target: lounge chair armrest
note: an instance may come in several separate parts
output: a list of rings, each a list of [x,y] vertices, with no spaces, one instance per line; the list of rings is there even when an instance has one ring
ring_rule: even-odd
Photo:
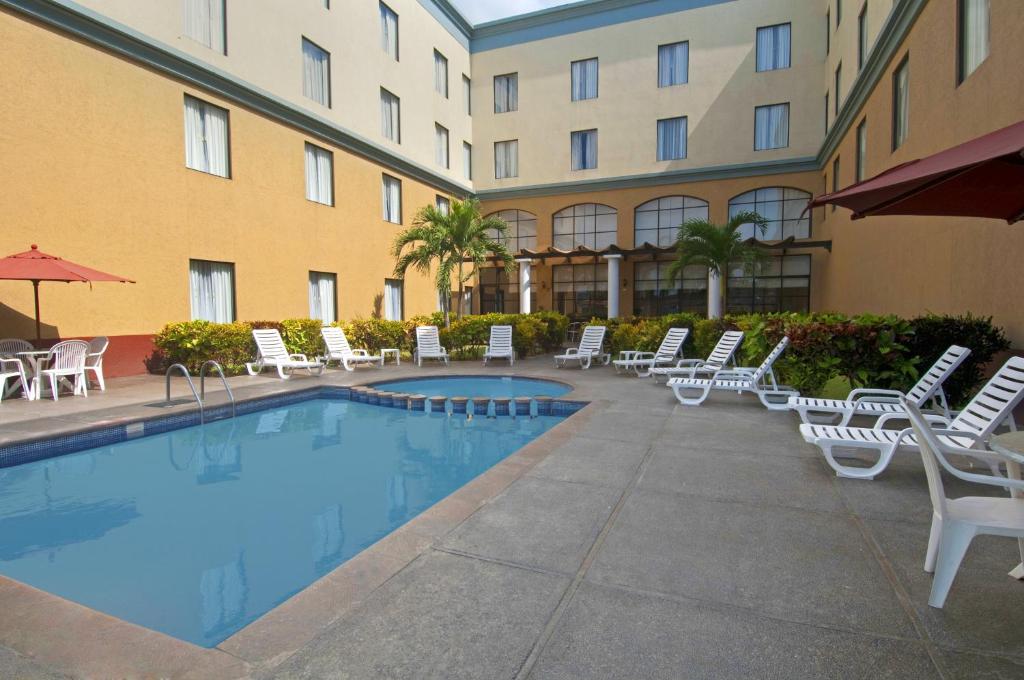
[[[579,353],[579,349],[576,347],[571,347],[566,349],[564,355],[574,355]]]
[[[706,365],[705,361],[701,359],[681,359],[677,361],[676,366],[678,368],[689,367],[693,367],[697,368]]]
[[[630,352],[633,360],[648,359],[653,359],[657,356],[654,352],[638,351]]]
[[[881,396],[897,398],[905,396],[904,393],[897,390],[869,388],[857,388],[852,390],[847,396],[847,400],[853,401],[865,396]]]
[[[352,352],[353,356],[369,356],[369,354],[368,350],[364,349],[353,349]]]
[[[874,429],[882,429],[887,422],[894,420],[907,420],[907,415],[904,411],[900,413],[887,413],[879,417],[874,426]],[[932,414],[922,414],[925,419],[931,424],[937,424],[948,427],[950,421],[944,417]]]
[[[308,362],[309,361],[306,355],[299,353],[289,354],[289,359],[293,360],[298,361]]]
[[[712,379],[717,380],[752,380],[754,371],[741,368],[740,369],[730,368],[724,368],[714,372]]]
[[[897,404],[900,403],[900,397],[885,396],[877,395],[863,395],[853,400],[855,407],[860,404],[865,403],[893,403]]]

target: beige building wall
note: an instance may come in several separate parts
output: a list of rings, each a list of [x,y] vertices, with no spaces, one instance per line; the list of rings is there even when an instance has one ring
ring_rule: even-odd
[[[894,6],[894,0],[822,0],[813,11],[818,11],[819,31],[825,31],[827,17],[830,44],[824,67],[824,91],[830,95],[828,118],[830,127],[835,118],[836,105],[835,74],[838,65],[842,65],[839,95],[840,107],[844,103],[860,72],[858,65],[859,26],[858,19],[861,12],[865,12],[867,43],[866,61]],[[842,21],[836,26],[837,8],[840,4]]]

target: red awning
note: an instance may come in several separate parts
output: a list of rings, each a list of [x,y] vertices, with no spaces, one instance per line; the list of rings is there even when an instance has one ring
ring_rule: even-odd
[[[30,250],[0,259],[0,279],[11,280],[78,282],[104,281],[109,282],[135,282],[126,278],[92,269],[42,252],[33,244]]]
[[[808,208],[833,204],[853,210],[853,219],[877,215],[957,216],[997,218],[1013,223],[1024,218],[1024,120],[1012,125],[927,157],[902,164],[869,179],[832,194],[826,194],[812,200]]]

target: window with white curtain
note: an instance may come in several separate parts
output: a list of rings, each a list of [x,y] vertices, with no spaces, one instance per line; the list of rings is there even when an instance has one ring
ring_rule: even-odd
[[[450,211],[450,200],[446,197],[439,195],[435,195],[435,207],[440,213],[444,215],[448,215]]]
[[[383,307],[384,318],[387,320],[398,321],[403,320],[403,282],[398,279],[385,279]]]
[[[435,122],[435,162],[442,167],[449,168],[449,134],[448,129]]]
[[[307,39],[302,37],[303,63],[303,95],[327,107],[331,106],[330,89],[330,57],[329,53]]]
[[[186,164],[188,168],[223,177],[230,177],[228,111],[187,95],[184,99],[184,117]]]
[[[989,51],[990,0],[958,0],[958,79],[960,83],[973,73],[982,62],[987,58]]]
[[[401,225],[401,181],[386,174],[382,176],[382,192],[383,218],[385,221]]]
[[[191,316],[192,320],[204,320],[219,323],[229,323],[235,321],[234,298],[234,263],[189,259]]]
[[[400,99],[392,93],[381,87],[380,94],[382,135],[386,138],[396,143],[401,143],[400,120]]]
[[[789,147],[789,103],[755,107],[755,150],[764,150]]]
[[[518,110],[518,73],[511,73],[494,77],[494,113],[502,113],[516,111]]]
[[[571,62],[571,100],[575,101],[598,98],[598,58],[593,58]]]
[[[657,160],[661,161],[681,159],[685,159],[687,152],[687,117],[676,117],[657,121]]]
[[[856,132],[856,152],[855,181],[860,182],[864,180],[866,176],[867,133],[866,128],[866,120],[863,120],[858,126]]]
[[[323,6],[326,9],[330,9],[330,0],[322,0]]]
[[[209,48],[226,55],[225,8],[225,0],[184,0],[184,35],[189,38]]]
[[[834,114],[837,118],[840,109],[841,101],[842,66],[841,61],[837,66],[834,75],[834,91],[835,95],[834,100]]]
[[[868,4],[866,0],[858,17],[858,71],[862,69],[867,55],[868,49],[867,16]]]
[[[435,91],[441,94],[446,98],[448,97],[448,59],[438,51],[434,49],[434,81]]]
[[[463,142],[463,175],[466,180],[472,180],[472,146],[467,142]]]
[[[906,56],[893,74],[893,137],[892,148],[896,151],[905,141],[909,132],[909,62]]]
[[[337,318],[337,276],[333,273],[309,271],[309,318],[321,320],[325,325],[335,322]]]
[[[381,46],[383,51],[396,61],[399,61],[399,40],[398,33],[399,29],[398,16],[389,6],[381,2],[379,7],[381,26]]]
[[[306,142],[305,150],[306,198],[311,201],[331,206],[333,202],[333,153],[327,150]]]
[[[756,71],[764,71],[790,68],[791,40],[791,23],[785,23],[776,25],[757,28],[756,36]]]
[[[471,79],[463,73],[462,79],[464,108],[466,116],[472,116],[471,88]]]
[[[518,177],[518,140],[508,140],[494,143],[495,170],[495,178],[498,179]]]
[[[578,170],[593,169],[597,167],[597,154],[598,132],[595,128],[590,130],[575,131],[571,132],[571,162],[572,170]]]
[[[658,46],[658,87],[666,87],[688,83],[688,41]]]

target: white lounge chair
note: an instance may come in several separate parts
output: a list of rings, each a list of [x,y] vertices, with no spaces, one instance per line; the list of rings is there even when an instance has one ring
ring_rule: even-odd
[[[289,379],[291,370],[300,369],[305,369],[311,376],[316,368],[316,375],[321,375],[325,367],[324,363],[318,360],[310,360],[303,354],[289,354],[279,333],[276,329],[254,329],[252,333],[258,349],[256,362],[246,363],[247,372],[251,375],[258,375],[265,367],[275,367],[281,379]]]
[[[681,359],[674,366],[656,367],[651,369],[650,373],[655,376],[678,377],[695,377],[699,373],[714,373],[723,368],[730,362],[735,366],[735,354],[743,339],[744,335],[743,331],[728,331],[723,334],[706,360],[694,359]]]
[[[490,328],[490,336],[488,346],[483,357],[483,362],[485,366],[489,359],[508,359],[510,367],[514,364],[514,356],[515,354],[512,342],[512,338],[513,330],[511,325],[492,325]]]
[[[87,382],[84,369],[89,346],[86,342],[79,340],[69,340],[60,342],[51,347],[47,356],[40,364],[40,368],[33,380],[32,396],[38,400],[42,396],[43,378],[48,379],[52,400],[57,401],[61,383],[73,378],[73,394],[87,396]]]
[[[947,458],[948,454],[961,454],[980,459],[992,465],[1001,459],[993,453],[951,447],[942,440],[947,437],[966,439],[961,430],[933,430],[915,403],[905,398],[903,404],[919,446],[927,478],[933,509],[933,517],[924,566],[925,572],[935,573],[928,602],[931,607],[942,608],[961,563],[974,537],[978,535],[993,535],[1024,539],[1024,481],[1004,477],[964,471],[950,464]],[[1010,489],[1014,497],[982,497],[972,496],[948,499],[945,492],[940,467],[953,476],[966,481]],[[1013,463],[1024,464],[1024,457],[1013,457]]]
[[[33,394],[30,383],[21,360],[17,358],[5,358],[0,355],[0,402],[4,397],[12,395],[20,384],[24,397],[31,400]],[[16,381],[8,388],[7,382],[13,379]]]
[[[950,418],[950,412],[941,386],[970,353],[970,349],[953,344],[930,368],[906,394],[896,390],[869,388],[860,388],[852,390],[845,399],[824,399],[808,397],[795,397],[789,400],[789,408],[797,412],[804,423],[826,423],[846,426],[855,415],[874,416],[902,412],[901,398],[905,396],[919,408],[923,408],[932,400],[945,417]],[[832,416],[830,421],[820,420],[822,414],[826,417]]]
[[[384,355],[371,355],[367,349],[352,349],[343,330],[334,326],[326,326],[321,328],[321,333],[326,349],[324,360],[325,365],[337,360],[348,371],[352,371],[356,366],[364,364],[376,364],[379,368],[384,366]]]
[[[882,415],[871,428],[808,424],[800,424],[800,432],[804,439],[820,448],[830,466],[842,477],[865,479],[872,479],[886,468],[898,448],[917,449],[918,443],[910,428],[900,430],[884,428],[889,420],[906,420],[906,411]],[[937,415],[925,415],[928,421],[939,424],[948,434],[937,435],[942,444],[952,448],[968,449],[980,446],[1011,413],[1024,397],[1024,357],[1011,357],[952,421]],[[834,448],[876,451],[880,457],[874,465],[866,468],[847,466],[837,462],[833,453]]]
[[[578,347],[569,347],[564,354],[556,355],[554,359],[556,368],[560,368],[570,361],[578,362],[581,369],[588,369],[594,360],[600,361],[606,366],[610,361],[610,354],[603,351],[603,341],[606,330],[606,326],[587,326],[583,332]]]
[[[414,356],[418,366],[422,366],[423,359],[436,359],[444,362],[446,366],[449,364],[449,356],[446,349],[440,345],[439,332],[437,326],[417,326],[416,331],[417,344],[415,349]]]
[[[98,384],[101,391],[105,391],[105,382],[103,372],[103,357],[109,345],[109,341],[107,337],[103,336],[98,336],[89,341],[89,351],[87,355],[84,369],[86,373],[92,372]]]
[[[724,368],[716,372],[709,378],[671,378],[668,382],[680,404],[688,406],[700,405],[707,399],[712,390],[724,390],[754,393],[765,407],[771,410],[789,410],[788,402],[791,397],[800,394],[792,388],[778,384],[772,368],[775,361],[785,350],[789,342],[789,337],[783,337],[758,367],[752,369],[747,367]],[[696,392],[693,396],[685,396],[685,391]]]
[[[681,357],[683,345],[689,333],[689,329],[683,328],[670,328],[666,334],[661,344],[656,352],[648,352],[632,350],[620,352],[620,357],[612,362],[617,372],[621,370],[634,371],[638,376],[643,377],[649,376],[652,368],[662,365],[671,364]]]

